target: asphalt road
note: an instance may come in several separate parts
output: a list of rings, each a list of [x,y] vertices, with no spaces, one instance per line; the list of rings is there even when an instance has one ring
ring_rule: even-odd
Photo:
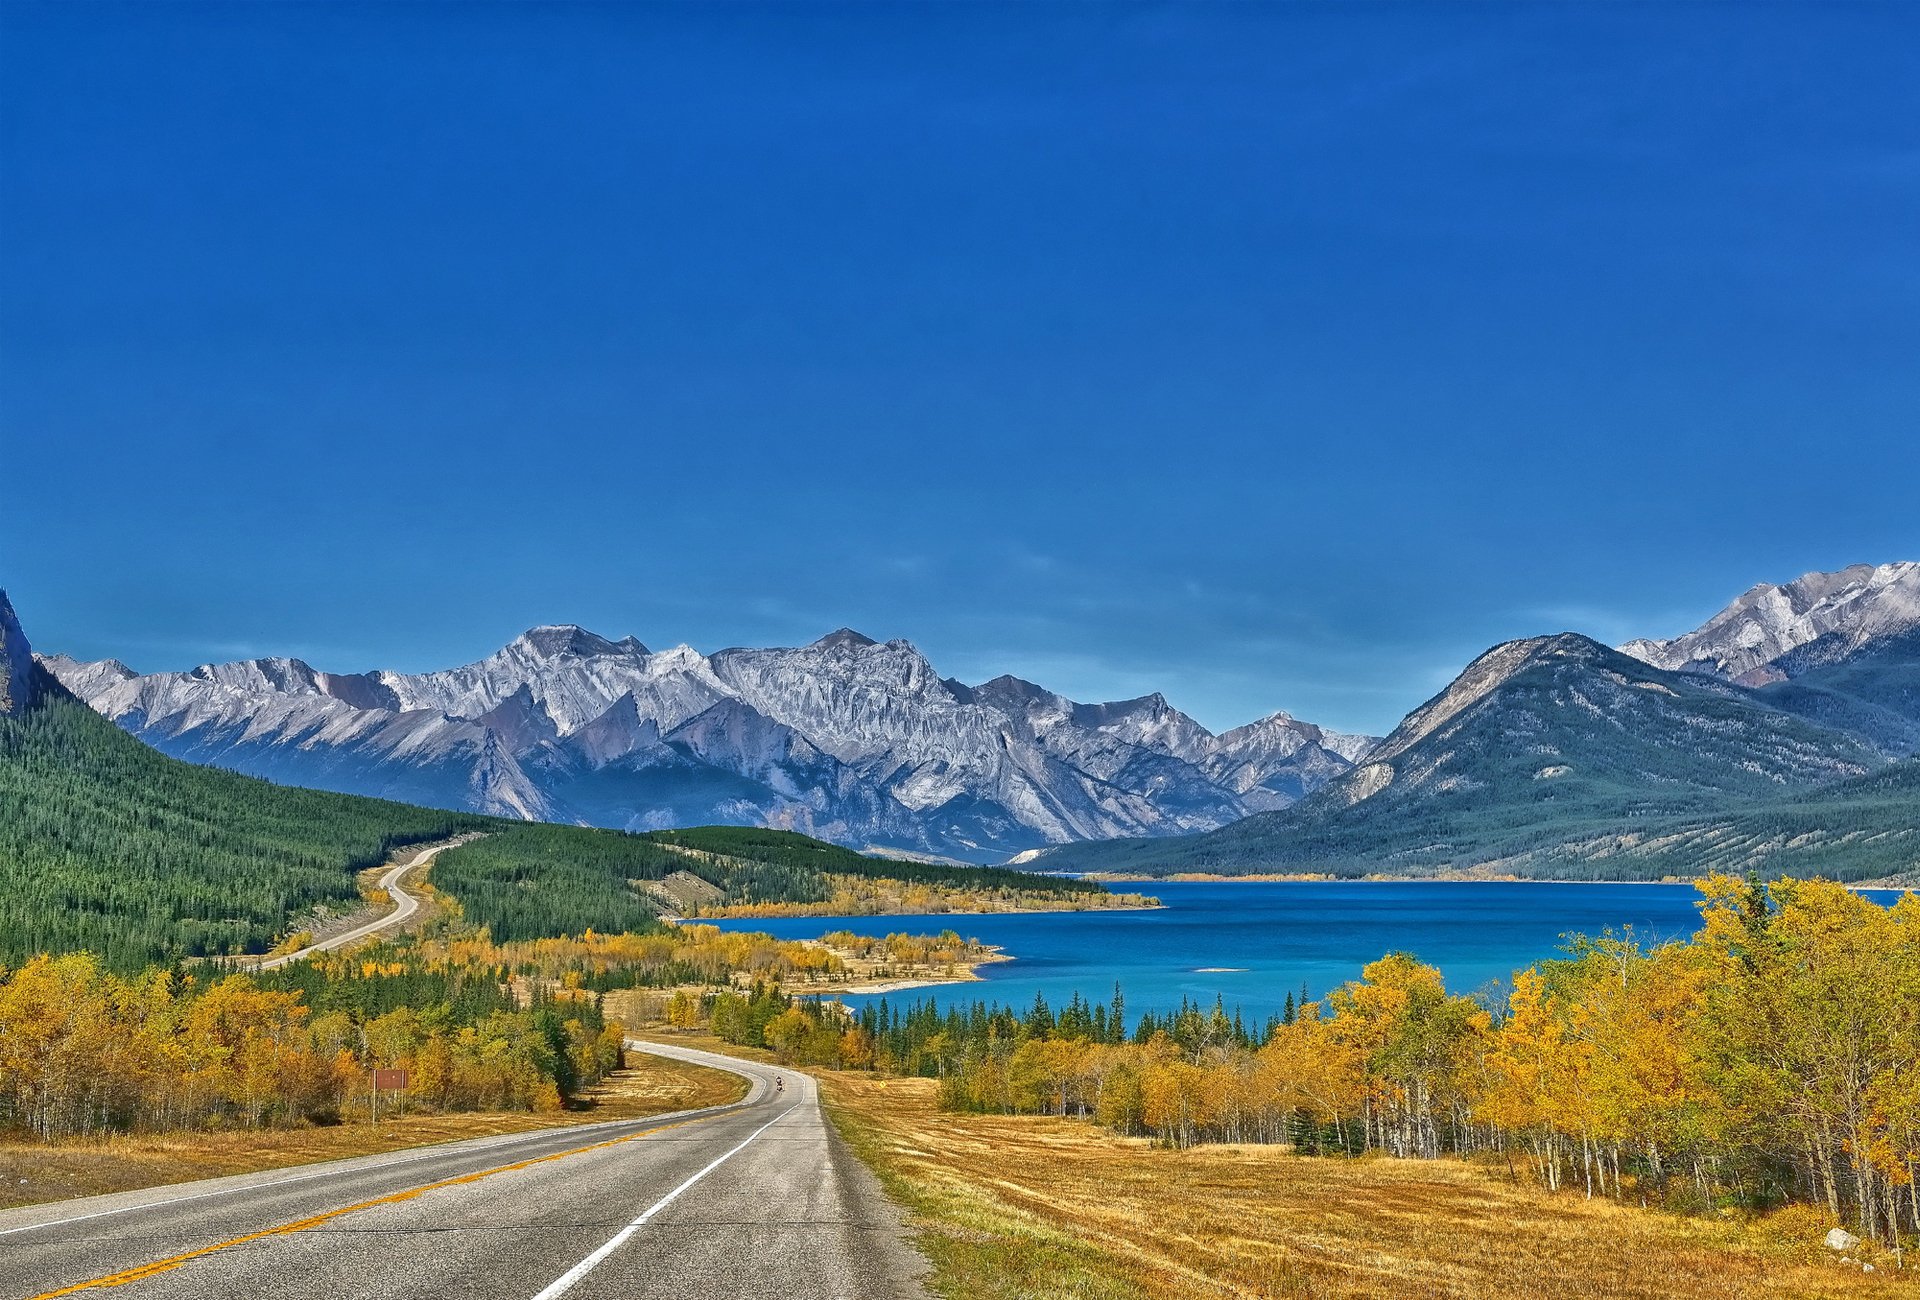
[[[395,863],[379,878],[377,887],[387,892],[396,904],[393,910],[367,923],[294,952],[264,959],[256,964],[255,969],[269,970],[303,959],[318,953],[337,949],[403,923],[418,911],[420,904],[417,898],[400,888],[399,882],[406,873],[429,862],[441,852],[479,837],[470,834],[420,848],[403,862]]]
[[[100,1295],[118,1300],[375,1300],[516,1300],[771,1297],[835,1300],[922,1300],[923,1260],[904,1243],[899,1215],[825,1122],[812,1081],[803,1075],[672,1046],[635,1043],[646,1050],[731,1070],[753,1080],[750,1095],[735,1106],[516,1135],[0,1212],[0,1298]]]

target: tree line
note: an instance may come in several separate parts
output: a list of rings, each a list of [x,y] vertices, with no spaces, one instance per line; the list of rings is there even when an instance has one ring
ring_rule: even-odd
[[[1100,884],[1006,869],[961,867],[871,858],[800,834],[752,827],[707,827],[639,834],[539,823],[503,823],[485,837],[440,854],[433,869],[434,882],[457,900],[464,919],[502,943],[586,932],[659,930],[654,904],[634,887],[684,870],[700,877],[720,890],[719,911],[775,915],[802,906],[826,903],[847,893],[848,881],[860,881],[902,900],[914,897],[936,903],[935,890],[990,893],[1035,904],[1078,901],[1108,893]]]
[[[0,973],[0,1130],[18,1129],[46,1139],[116,1132],[329,1123],[367,1110],[370,1069],[391,1066],[411,1071],[411,1087],[399,1104],[427,1110],[550,1110],[566,1104],[621,1063],[621,1031],[602,1011],[601,992],[633,987],[731,988],[739,975],[825,987],[846,974],[846,963],[829,947],[701,926],[497,943],[486,933],[443,922],[439,934],[377,942],[253,974],[212,962],[117,973],[91,954],[38,955]],[[976,951],[951,934],[935,938],[854,941],[854,950],[901,960],[962,959]]]
[[[17,1128],[46,1140],[118,1132],[332,1123],[367,1106],[373,1067],[404,1067],[412,1076],[404,1104],[442,1110],[554,1110],[621,1063],[620,1035],[591,996],[561,993],[520,1006],[488,972],[430,972],[388,953],[330,959],[326,966],[297,966],[263,975],[183,973],[157,968],[132,976],[115,973],[85,953],[35,957],[0,976],[0,1129]]]
[[[286,786],[170,758],[118,729],[37,669],[36,702],[19,717],[0,718],[0,963],[23,961],[36,953],[90,951],[109,968],[129,975],[155,963],[266,951],[318,910],[337,913],[361,906],[356,875],[404,846],[482,829],[487,835],[440,856],[433,878],[473,923],[503,943],[552,936],[660,929],[654,906],[633,884],[692,869],[737,904],[819,902],[834,892],[826,873],[1073,895],[1100,887],[1019,873],[880,861],[800,835],[749,828],[704,828],[651,835],[510,821]]]
[[[0,719],[0,962],[20,961],[37,952],[91,951],[112,968],[125,972],[182,958],[265,950],[285,931],[290,919],[319,906],[357,906],[356,872],[384,861],[395,848],[486,825],[489,819],[364,798],[287,787],[169,758],[126,734],[67,693],[38,668],[36,704],[19,717]]]
[[[797,1062],[933,1076],[948,1108],[1077,1117],[1179,1147],[1204,1142],[1283,1143],[1315,1155],[1465,1156],[1504,1162],[1556,1189],[1691,1208],[1812,1202],[1885,1242],[1920,1231],[1920,895],[1884,908],[1835,883],[1780,880],[1769,886],[1719,876],[1701,883],[1703,927],[1691,940],[1646,947],[1627,934],[1574,941],[1567,956],[1519,971],[1502,1007],[1447,993],[1438,970],[1400,953],[1369,964],[1361,979],[1255,1027],[1217,1006],[1127,1022],[1123,1000],[1026,1008],[868,1005],[855,1015],[762,988],[710,1000],[709,1023],[721,1038],[771,1047]]]

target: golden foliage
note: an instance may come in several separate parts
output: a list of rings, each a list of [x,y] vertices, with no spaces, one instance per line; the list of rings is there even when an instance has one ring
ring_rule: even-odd
[[[831,896],[820,902],[765,902],[699,906],[694,914],[711,917],[763,917],[969,914],[1154,907],[1158,901],[1145,895],[1108,893],[1063,895],[1056,891],[959,886],[842,874],[825,875]]]

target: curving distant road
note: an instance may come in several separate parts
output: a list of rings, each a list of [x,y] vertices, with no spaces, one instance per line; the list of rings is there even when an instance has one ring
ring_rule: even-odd
[[[269,970],[306,958],[315,954],[340,948],[403,923],[420,909],[419,899],[400,888],[399,881],[408,872],[428,863],[441,852],[480,837],[473,833],[419,848],[408,860],[393,864],[378,880],[377,887],[388,892],[396,904],[393,911],[348,931],[290,953],[260,960],[253,969]]]
[[[91,1295],[130,1300],[671,1300],[791,1297],[797,1300],[924,1300],[921,1258],[904,1244],[899,1215],[825,1122],[811,1078],[790,1071],[678,1047],[635,1042],[636,1049],[724,1069],[751,1081],[748,1098],[731,1106],[465,1142],[0,1212],[0,1298],[22,1300]]]

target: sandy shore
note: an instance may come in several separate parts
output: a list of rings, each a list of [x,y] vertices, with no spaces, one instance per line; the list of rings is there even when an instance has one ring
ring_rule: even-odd
[[[954,984],[980,981],[979,967],[987,964],[1013,960],[1012,956],[996,946],[976,960],[957,965],[951,973],[946,972],[879,978],[867,978],[859,976],[821,988],[816,986],[801,986],[787,991],[794,992],[816,991],[837,994],[870,994],[889,993]]]

